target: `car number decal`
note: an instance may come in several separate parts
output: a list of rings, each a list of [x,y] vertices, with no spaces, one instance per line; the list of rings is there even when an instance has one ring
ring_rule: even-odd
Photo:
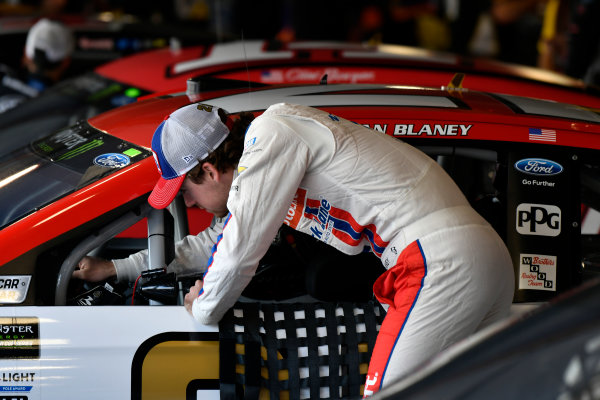
[[[218,332],[168,332],[153,336],[140,345],[132,361],[132,400],[149,400],[169,398],[186,398],[219,399],[219,343]],[[175,368],[165,368],[165,366],[178,366]]]

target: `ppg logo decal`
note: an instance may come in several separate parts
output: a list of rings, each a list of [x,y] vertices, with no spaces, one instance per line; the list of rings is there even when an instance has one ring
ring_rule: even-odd
[[[532,175],[545,176],[549,176],[556,175],[562,172],[564,168],[560,164],[550,160],[539,158],[528,158],[517,161],[514,165],[516,169],[524,173]]]
[[[517,232],[523,235],[553,236],[558,236],[561,231],[561,211],[559,207],[550,205],[523,203],[518,206],[516,212],[516,228]]]

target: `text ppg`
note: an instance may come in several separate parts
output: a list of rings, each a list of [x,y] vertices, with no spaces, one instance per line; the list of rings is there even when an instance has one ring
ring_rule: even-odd
[[[523,235],[554,236],[558,236],[561,231],[561,211],[559,207],[551,205],[523,203],[518,206],[516,212],[516,228],[517,232]]]

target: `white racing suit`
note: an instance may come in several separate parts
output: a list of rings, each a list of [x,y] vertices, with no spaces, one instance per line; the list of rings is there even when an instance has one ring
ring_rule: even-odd
[[[179,241],[175,245],[175,258],[167,267],[167,272],[173,272],[178,276],[202,273],[212,253],[213,247],[222,231],[226,219],[214,217],[210,226],[196,235],[189,235]],[[122,282],[130,282],[135,280],[148,267],[148,250],[143,250],[129,256],[128,258],[112,260],[115,266],[117,274],[117,281]]]
[[[367,395],[412,370],[426,359],[484,326],[508,315],[513,295],[513,271],[509,254],[503,242],[487,222],[474,211],[453,181],[436,162],[420,151],[398,140],[322,111],[298,105],[275,104],[254,120],[246,133],[245,146],[228,199],[229,216],[204,277],[204,286],[192,307],[194,318],[205,324],[216,324],[236,301],[250,280],[282,222],[314,237],[348,254],[357,254],[369,249],[379,257],[387,270],[375,283],[374,292],[378,299],[389,306],[373,352],[365,391]]]

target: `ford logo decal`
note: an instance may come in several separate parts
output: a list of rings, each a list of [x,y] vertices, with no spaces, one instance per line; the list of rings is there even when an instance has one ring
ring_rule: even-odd
[[[539,158],[528,158],[517,161],[513,166],[519,171],[530,175],[547,176],[557,175],[563,171],[563,167],[558,163],[550,160]]]
[[[104,167],[115,168],[121,168],[129,164],[130,164],[130,158],[124,154],[116,153],[107,153],[97,156],[93,161],[94,164]]]

